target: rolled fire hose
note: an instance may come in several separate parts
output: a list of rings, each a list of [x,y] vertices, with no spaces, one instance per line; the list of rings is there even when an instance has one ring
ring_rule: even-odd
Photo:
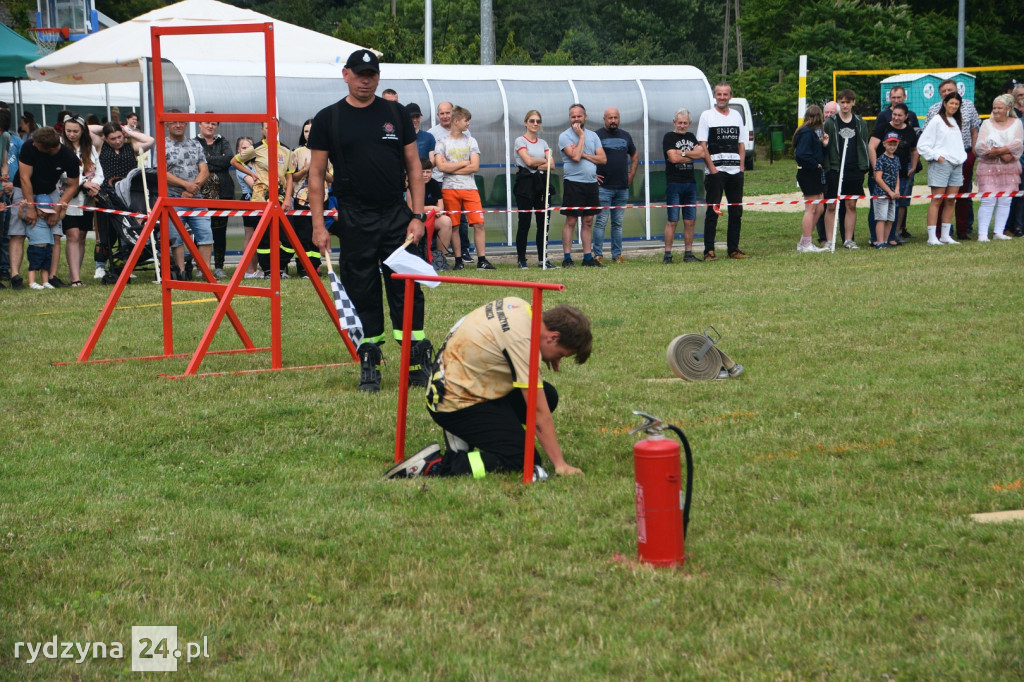
[[[743,366],[736,363],[722,350],[715,344],[722,338],[714,327],[710,327],[702,334],[685,334],[677,337],[671,341],[666,350],[666,358],[671,369],[679,378],[689,381],[699,381],[717,379],[723,366],[727,371],[730,378],[737,376],[743,371]],[[712,338],[708,331],[714,333],[718,338]]]

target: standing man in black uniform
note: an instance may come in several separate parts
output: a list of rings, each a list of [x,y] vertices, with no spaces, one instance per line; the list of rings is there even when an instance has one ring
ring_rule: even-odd
[[[308,143],[311,154],[309,192],[314,244],[322,251],[330,249],[330,236],[324,226],[323,205],[325,174],[329,159],[334,169],[333,191],[338,201],[338,219],[333,230],[340,240],[340,277],[362,322],[365,338],[357,350],[361,363],[359,391],[379,392],[381,355],[380,345],[385,341],[381,277],[386,294],[395,339],[401,341],[403,332],[411,333],[413,342],[409,371],[410,385],[428,386],[433,347],[424,335],[424,298],[419,285],[415,285],[412,330],[401,330],[404,299],[404,282],[391,279],[392,269],[378,264],[409,239],[416,243],[424,236],[423,189],[415,128],[405,107],[375,96],[380,78],[379,58],[370,50],[357,50],[349,56],[343,72],[349,95],[315,115]],[[405,202],[406,179],[411,202]]]

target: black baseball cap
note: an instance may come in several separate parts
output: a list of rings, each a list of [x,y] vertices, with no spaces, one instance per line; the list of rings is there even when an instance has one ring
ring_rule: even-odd
[[[369,50],[361,49],[352,53],[349,57],[345,65],[346,68],[356,73],[361,73],[367,71],[380,72],[379,61],[375,53]]]
[[[422,117],[422,113],[420,107],[415,103],[410,103],[404,106],[411,118],[413,116],[418,116]]]

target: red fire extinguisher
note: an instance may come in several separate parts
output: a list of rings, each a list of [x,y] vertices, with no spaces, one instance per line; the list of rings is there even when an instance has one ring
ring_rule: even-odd
[[[693,462],[691,449],[684,433],[678,428],[646,413],[634,411],[636,415],[645,417],[645,424],[631,430],[630,434],[644,432],[648,436],[634,445],[634,458],[636,493],[638,557],[641,561],[661,567],[680,566],[684,561],[684,540],[688,524],[692,489]],[[665,429],[676,432],[685,450],[687,470],[684,496],[681,487],[680,444],[662,434]]]

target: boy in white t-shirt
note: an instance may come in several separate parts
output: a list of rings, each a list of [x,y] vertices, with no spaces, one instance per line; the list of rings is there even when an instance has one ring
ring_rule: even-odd
[[[474,241],[478,255],[477,269],[492,270],[496,269],[485,257],[486,241],[481,199],[473,175],[478,171],[480,151],[477,141],[467,132],[472,113],[463,107],[455,106],[452,110],[452,123],[449,135],[437,139],[435,150],[435,166],[444,173],[442,184],[442,194],[446,211],[451,214],[453,223],[462,212],[466,212],[469,225],[474,229]],[[464,269],[461,250],[456,250],[454,270]],[[459,249],[461,245],[453,244],[453,248]]]

